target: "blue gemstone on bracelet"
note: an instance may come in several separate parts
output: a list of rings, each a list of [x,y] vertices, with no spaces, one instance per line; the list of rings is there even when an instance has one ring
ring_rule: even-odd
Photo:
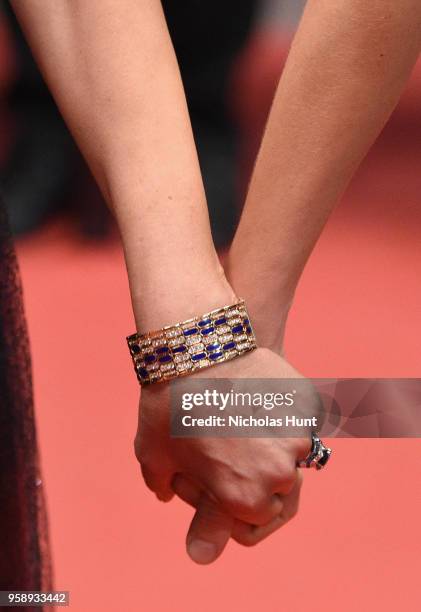
[[[223,352],[215,352],[217,353],[213,353],[209,356],[211,360],[216,360],[223,356]]]
[[[149,375],[148,371],[144,368],[140,368],[138,371],[138,372],[142,378],[147,378]]]
[[[205,358],[206,356],[206,354],[204,352],[202,353],[195,354],[191,356],[191,360],[195,362]]]
[[[218,343],[213,343],[215,344],[210,344],[206,346],[206,347],[208,351],[213,351],[219,349],[220,349],[221,345]]]
[[[244,318],[243,321],[244,324],[247,325],[249,324],[249,320],[248,318]]]
[[[247,326],[246,328],[246,332],[250,334],[251,332],[252,334],[252,330],[250,326]]]
[[[198,325],[201,327],[205,327],[205,326],[210,324],[211,323],[211,319],[205,319],[200,321],[199,321]]]
[[[212,325],[212,327],[208,327],[204,329],[201,331],[202,335],[206,336],[215,331],[215,329]]]
[[[130,346],[132,353],[138,354],[140,351],[140,347],[136,344],[134,344]]]
[[[231,331],[235,334],[242,333],[243,331],[243,327],[242,325],[238,325],[234,327],[233,327]]]
[[[221,317],[223,318],[220,318],[215,321],[215,325],[221,325],[226,323],[226,317]]]
[[[185,345],[181,345],[177,347],[174,347],[172,350],[173,353],[181,353],[186,351],[186,347]]]
[[[162,357],[159,360],[160,363],[166,363],[172,361],[172,357],[170,355],[166,355]]]
[[[234,348],[235,348],[235,342],[230,342],[228,343],[223,345],[223,349],[226,350],[230,350]]]
[[[196,327],[192,328],[189,329],[185,330],[184,330],[183,334],[186,336],[190,336],[196,334],[198,331]]]
[[[155,355],[151,354],[146,354],[144,358],[145,363],[152,363],[154,362],[156,358]]]
[[[169,352],[169,348],[165,346],[164,347],[160,347],[156,349],[156,353],[159,354],[164,354]]]

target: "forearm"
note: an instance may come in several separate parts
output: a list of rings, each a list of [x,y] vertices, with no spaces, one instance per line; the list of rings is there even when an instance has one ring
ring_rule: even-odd
[[[228,260],[229,276],[236,290],[246,297],[259,318],[264,311],[266,320],[259,324],[267,327],[286,312],[302,270],[332,209],[395,106],[419,53],[421,33],[421,5],[415,0],[376,0],[368,3],[363,0],[310,0],[293,43],[274,101],[252,179],[243,214]],[[263,330],[259,337],[266,343],[280,341]]]
[[[233,293],[225,279],[212,243],[205,197],[180,76],[159,0],[59,0],[17,0],[13,5],[48,84],[93,173],[118,221],[123,241],[138,329],[145,330],[162,326],[232,301]]]

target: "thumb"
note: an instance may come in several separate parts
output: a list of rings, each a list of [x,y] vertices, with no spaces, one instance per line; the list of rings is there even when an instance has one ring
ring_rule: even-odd
[[[199,564],[209,564],[216,560],[220,555],[224,549],[231,535],[231,531],[233,526],[233,518],[228,515],[222,510],[218,504],[213,501],[206,495],[202,494],[199,501],[196,512],[194,516],[188,532],[186,542],[188,554],[193,561]]]

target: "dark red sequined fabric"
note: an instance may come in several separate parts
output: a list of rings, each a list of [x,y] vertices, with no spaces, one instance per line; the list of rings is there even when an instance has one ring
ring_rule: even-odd
[[[39,469],[34,415],[29,344],[22,301],[22,292],[16,258],[4,210],[0,201],[0,590],[49,590],[51,586],[51,569],[48,542],[48,535],[42,482]],[[19,610],[41,610],[39,607],[26,607]]]

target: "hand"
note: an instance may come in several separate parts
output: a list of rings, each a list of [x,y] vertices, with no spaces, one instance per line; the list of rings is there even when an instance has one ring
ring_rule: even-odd
[[[174,492],[197,509],[187,535],[187,548],[192,559],[199,563],[211,563],[221,554],[230,536],[245,545],[255,544],[289,520],[297,511],[301,479],[296,466],[297,461],[307,455],[310,449],[310,440],[302,438],[171,438],[169,432],[169,385],[153,385],[142,389],[138,429],[135,441],[135,449],[146,484],[163,501],[171,500]],[[266,349],[258,349],[239,358],[193,375],[199,378],[296,378],[300,376],[285,360]]]

